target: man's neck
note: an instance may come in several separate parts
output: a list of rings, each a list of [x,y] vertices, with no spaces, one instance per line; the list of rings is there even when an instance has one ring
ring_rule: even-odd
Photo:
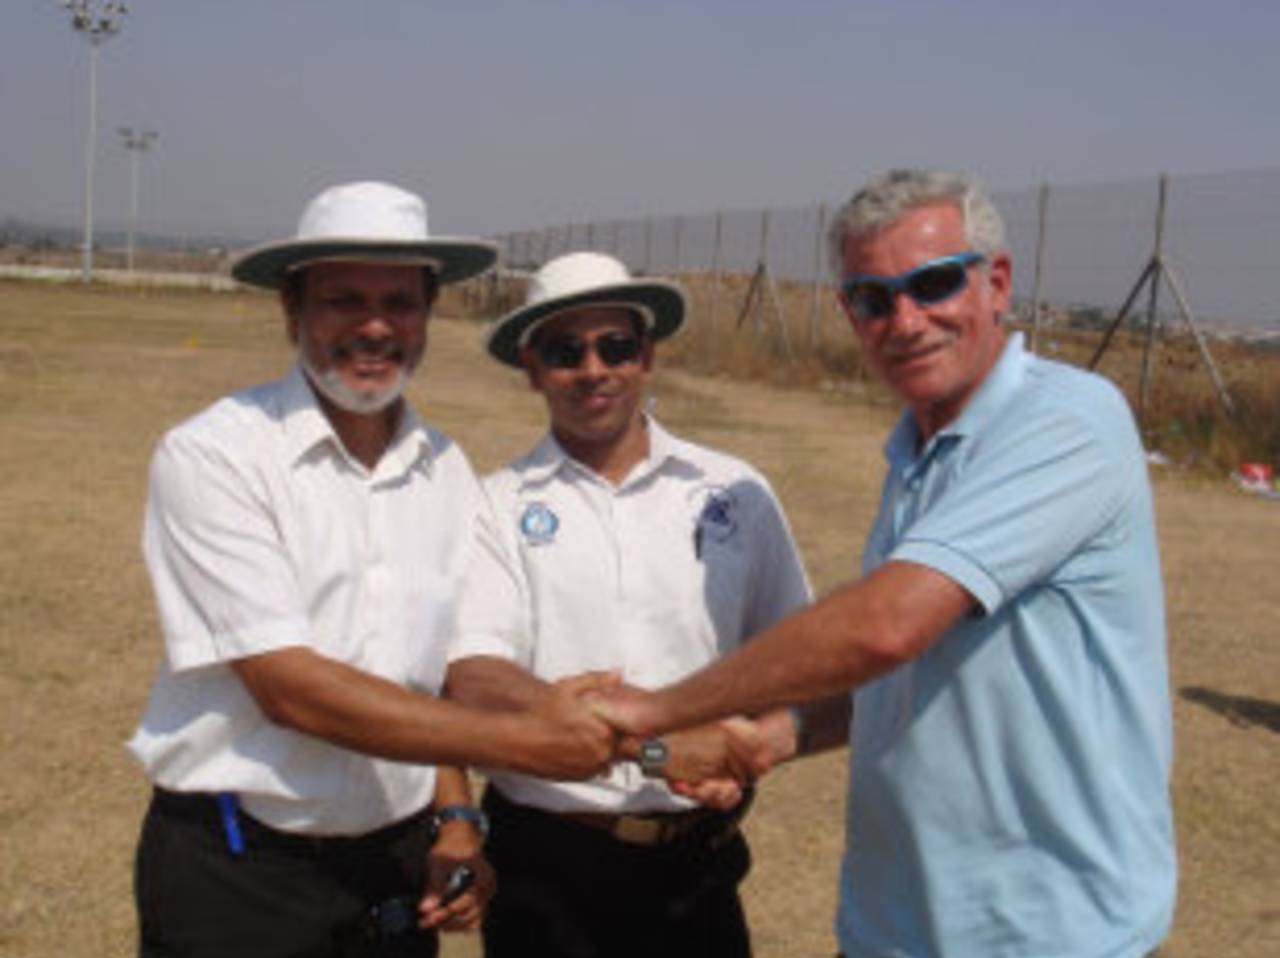
[[[595,443],[584,442],[557,433],[553,425],[552,431],[558,442],[568,455],[616,487],[622,483],[637,465],[648,457],[650,449],[650,435],[646,420],[642,416],[621,435],[612,440]]]
[[[373,470],[391,442],[403,414],[404,399],[398,399],[379,412],[367,414],[351,412],[338,407],[317,392],[317,399],[322,409],[348,453],[368,469]]]

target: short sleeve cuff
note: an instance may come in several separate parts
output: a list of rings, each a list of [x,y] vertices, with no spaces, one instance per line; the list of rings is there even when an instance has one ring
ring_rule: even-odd
[[[965,589],[988,615],[994,612],[1004,600],[1004,593],[997,581],[980,565],[967,556],[940,542],[916,540],[905,540],[897,546],[889,557],[889,561],[909,562],[927,567],[945,576]]]
[[[471,633],[457,636],[451,644],[447,656],[447,662],[451,663],[467,658],[479,656],[489,656],[520,664],[518,652],[508,641],[493,635]]]
[[[207,636],[170,638],[166,649],[171,667],[175,672],[229,662],[305,644],[311,628],[305,619],[294,618],[281,620],[231,632]]]

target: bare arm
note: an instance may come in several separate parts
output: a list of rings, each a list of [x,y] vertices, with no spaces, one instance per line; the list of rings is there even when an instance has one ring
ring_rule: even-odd
[[[445,681],[445,693],[450,699],[475,708],[507,711],[532,708],[551,688],[550,684],[510,660],[496,656],[476,655],[450,662]]]
[[[787,758],[793,758],[816,754],[847,745],[853,712],[851,695],[846,691],[799,706],[804,732],[797,744],[797,750]]]
[[[732,723],[712,722],[664,736],[670,755],[667,767],[667,781],[681,793],[698,799],[702,795],[684,786],[716,779],[722,785],[715,794],[734,796],[728,804],[735,804],[740,793],[736,787],[751,782],[784,756],[794,738],[791,717],[782,710],[780,722],[768,727],[738,719]],[[505,710],[533,708],[553,687],[511,661],[500,657],[479,655],[452,661],[446,677],[446,693],[456,701],[481,708]],[[639,753],[640,738],[624,737],[616,744],[615,759],[636,761]]]
[[[599,772],[611,759],[614,737],[603,723],[591,717],[578,698],[588,690],[609,684],[599,675],[581,676],[558,684],[528,712],[484,712],[413,691],[298,646],[235,661],[233,667],[267,717],[274,723],[362,753],[395,760],[443,765],[484,765],[561,778],[586,778]]]
[[[916,564],[892,562],[771,627],[736,651],[682,681],[650,695],[625,690],[600,706],[603,714],[629,734],[650,735],[728,715],[747,714],[832,696],[886,673],[920,654],[973,609],[973,600],[969,593],[944,575]]]
[[[446,931],[470,931],[478,928],[489,900],[496,890],[496,880],[492,868],[483,856],[481,835],[474,825],[464,821],[456,820],[441,824],[435,843],[427,852],[426,875],[426,892],[419,906],[420,920],[423,927],[437,927]],[[468,806],[472,804],[471,790],[465,772],[457,766],[438,767],[433,807],[438,809],[450,806]],[[440,900],[441,894],[450,875],[461,865],[469,866],[476,876],[471,887],[449,904],[442,906]]]

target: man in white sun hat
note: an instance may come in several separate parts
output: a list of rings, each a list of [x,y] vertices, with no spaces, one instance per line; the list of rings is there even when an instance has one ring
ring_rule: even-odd
[[[626,684],[657,687],[690,673],[810,600],[808,582],[782,512],[764,476],[738,459],[677,439],[645,412],[645,392],[653,369],[655,344],[679,330],[686,310],[682,290],[667,281],[632,279],[616,258],[582,251],[551,260],[533,277],[526,305],[495,322],[486,345],[494,359],[523,371],[547,405],[551,431],[530,453],[484,481],[493,505],[460,601],[458,637],[450,651],[447,693],[469,704],[503,709],[536,707],[557,679],[592,670],[617,670]],[[780,756],[796,752],[795,716],[783,709],[751,722],[741,719],[620,746],[621,763],[588,783],[555,782],[494,770],[483,803],[493,825],[488,850],[500,883],[483,928],[487,958],[514,956],[746,956],[751,950],[736,887],[749,868],[748,848],[736,825],[745,809],[743,786]]]
[[[232,268],[242,282],[278,290],[298,364],[280,380],[227,397],[166,434],[153,457],[143,544],[158,606],[166,653],[141,722],[129,745],[155,786],[136,856],[136,891],[142,956],[435,955],[435,929],[474,929],[492,889],[492,872],[479,854],[486,824],[457,765],[469,762],[573,778],[595,774],[612,757],[612,734],[582,706],[577,694],[598,680],[569,681],[524,714],[480,713],[437,698],[454,623],[455,596],[484,496],[459,447],[416,417],[401,395],[425,351],[427,322],[438,286],[483,272],[495,259],[484,241],[429,237],[425,204],[418,196],[385,183],[361,182],[326,189],[307,206],[295,237],[247,251]],[[450,879],[464,887],[450,902],[443,893]]]

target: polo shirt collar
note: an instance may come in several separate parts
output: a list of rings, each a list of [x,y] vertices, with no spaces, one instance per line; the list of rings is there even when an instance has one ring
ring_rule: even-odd
[[[977,391],[958,417],[933,436],[923,449],[918,448],[920,435],[915,417],[906,409],[884,445],[884,453],[890,464],[905,467],[915,462],[922,465],[931,458],[936,449],[981,432],[989,421],[1003,408],[1022,382],[1028,360],[1022,332],[1013,332],[1008,335],[1000,356]]]
[[[332,424],[321,407],[300,365],[295,364],[283,381],[281,397],[281,421],[291,462],[296,464],[317,447],[328,444],[336,454],[349,458]],[[429,472],[436,452],[430,433],[408,404],[404,401],[399,423],[390,443],[373,472],[403,474],[419,463]]]

